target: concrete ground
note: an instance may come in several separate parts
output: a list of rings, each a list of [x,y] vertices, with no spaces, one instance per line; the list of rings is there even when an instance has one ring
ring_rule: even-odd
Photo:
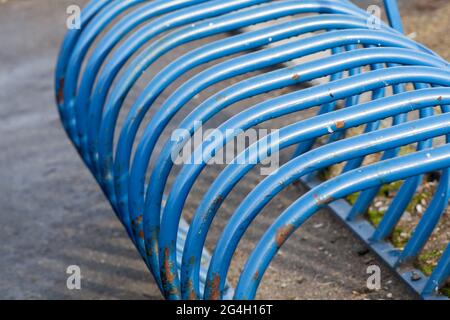
[[[0,4],[0,242],[0,299],[160,299],[161,296],[148,271],[120,225],[96,183],[82,163],[61,127],[53,98],[53,74],[58,48],[65,31],[66,7],[74,2],[82,4],[87,1],[47,0],[2,0]],[[326,211],[322,211],[311,219],[286,245],[273,263],[263,281],[257,298],[302,299],[412,299],[417,298],[370,253],[365,252],[363,245]],[[235,265],[230,274],[231,282],[235,283],[241,266],[251,249],[274,217],[301,195],[299,189],[293,185],[271,202],[249,231],[236,254]],[[260,179],[255,170],[246,181],[237,186],[221,209],[207,242],[210,249],[230,215],[242,199]],[[191,216],[199,200],[220,168],[208,168],[195,188],[185,208],[187,217]],[[372,264],[380,264],[382,268],[382,290],[370,292],[366,287],[366,267]],[[70,291],[66,286],[66,268],[70,265],[79,265],[82,273],[82,289]],[[163,57],[146,78],[194,45],[190,44]],[[267,99],[270,95],[261,95],[236,106],[221,116],[226,117],[250,104]],[[188,109],[214,92],[208,88],[192,102]],[[216,86],[214,90],[228,86],[230,81]],[[146,79],[137,85],[142,89]]]

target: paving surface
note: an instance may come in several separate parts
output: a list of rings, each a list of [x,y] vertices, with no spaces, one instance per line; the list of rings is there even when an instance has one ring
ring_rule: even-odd
[[[82,4],[86,1],[46,0],[9,0],[0,2],[0,249],[0,299],[160,299],[161,296],[152,279],[89,172],[83,165],[61,128],[53,98],[53,75],[57,52],[65,30],[66,7],[74,2]],[[366,287],[367,265],[380,264],[372,254],[363,252],[365,247],[327,212],[323,211],[313,217],[286,245],[270,267],[257,298],[303,299],[412,299],[417,298],[386,269],[382,267],[382,290],[370,292]],[[295,200],[301,194],[297,186],[291,186],[271,203],[250,229],[236,254],[233,268],[230,273],[231,282],[235,283],[245,259],[265,229],[277,214]],[[237,186],[221,209],[208,239],[208,245],[211,249],[227,219],[242,199],[260,179],[256,170],[242,183]],[[201,198],[220,168],[214,167],[207,169],[196,186],[185,208],[186,218],[191,216]],[[82,273],[82,289],[70,291],[66,286],[66,268],[70,265],[79,265]],[[197,44],[186,45],[163,57],[137,86],[141,88],[153,73]],[[222,120],[245,107],[268,98],[268,95],[262,95],[237,105],[222,115]],[[186,110],[229,83],[225,82],[212,89],[206,90],[196,98]],[[281,123],[305,116],[300,114],[290,119],[280,119]],[[221,122],[219,117],[212,124]],[[167,97],[169,90],[161,98]],[[281,156],[286,159],[287,153]]]

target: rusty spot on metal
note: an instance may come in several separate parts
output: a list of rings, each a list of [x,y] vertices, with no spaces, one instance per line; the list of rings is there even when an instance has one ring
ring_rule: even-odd
[[[193,283],[192,280],[188,280],[186,284],[188,292],[189,292],[188,299],[191,300],[197,300],[197,295],[194,289]]]
[[[59,89],[57,93],[57,103],[60,104],[64,103],[64,88],[65,78],[63,77],[59,79]]]
[[[341,120],[339,122],[338,120],[335,124],[337,129],[340,129],[344,127],[345,125],[345,121]]]
[[[279,247],[283,246],[282,245],[293,231],[294,231],[295,227],[293,224],[288,224],[284,226],[280,228],[279,228],[276,234],[275,241],[277,246]]]
[[[142,239],[144,239],[144,234],[143,230],[140,230],[139,233],[139,237]]]
[[[163,257],[163,268],[162,272],[164,276],[162,277],[163,285],[165,288],[169,288],[169,290],[167,293],[167,297],[175,295],[179,295],[179,293],[178,288],[173,285],[174,279],[175,281],[175,276],[172,272],[172,265],[173,265],[169,258],[170,258],[170,252],[168,247],[167,246],[164,250]]]
[[[220,298],[220,275],[219,275],[216,273],[213,278],[212,281],[208,281],[208,285],[210,289],[210,299],[213,300],[219,300]]]
[[[317,203],[318,206],[325,205],[333,201],[334,200],[333,197],[329,196],[325,198],[319,198],[316,203]]]
[[[300,78],[299,74],[295,74],[292,76],[292,80],[296,81],[297,80]]]
[[[214,208],[218,208],[223,201],[223,199],[222,195],[218,195],[214,200],[213,202],[213,206]]]
[[[140,215],[133,221],[132,222],[133,226],[138,226],[142,223],[143,217],[142,213],[141,215]]]
[[[163,263],[163,272],[165,275],[165,279],[163,279],[163,281],[171,283],[174,281],[175,277],[173,273],[171,268],[172,264],[169,259],[170,255],[169,254],[169,248],[166,247],[164,250]]]
[[[154,254],[158,254],[158,250],[159,250],[158,246],[158,242],[159,228],[152,228],[150,232],[150,239],[146,241],[146,248],[148,248],[146,251],[148,256],[153,256]]]
[[[443,97],[441,96],[440,95],[437,99],[438,101],[442,101]]]
[[[259,276],[259,271],[256,271],[253,276],[253,280],[256,280],[254,281],[258,280]]]

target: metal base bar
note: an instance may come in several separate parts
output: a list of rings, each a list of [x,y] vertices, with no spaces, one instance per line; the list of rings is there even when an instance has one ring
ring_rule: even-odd
[[[347,228],[351,231],[361,240],[366,244],[369,249],[379,257],[384,264],[388,267],[414,292],[422,299],[427,300],[450,300],[445,296],[437,294],[426,295],[422,295],[423,290],[429,278],[424,275],[421,271],[411,266],[396,267],[397,258],[400,254],[400,250],[394,247],[391,243],[386,241],[376,242],[371,241],[371,237],[376,229],[371,225],[369,221],[361,217],[351,221],[347,219],[352,207],[345,199],[339,199],[329,204],[328,207],[332,213],[342,221]],[[320,185],[322,181],[314,175],[309,175],[300,179],[301,185],[310,190]]]

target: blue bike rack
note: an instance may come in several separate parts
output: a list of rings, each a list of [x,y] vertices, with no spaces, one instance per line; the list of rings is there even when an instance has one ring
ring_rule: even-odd
[[[57,105],[64,128],[86,165],[91,171],[167,299],[253,299],[267,267],[281,246],[305,221],[321,208],[327,206],[424,299],[445,298],[437,293],[450,277],[450,245],[428,278],[408,263],[418,256],[447,207],[449,196],[450,145],[433,146],[433,138],[443,136],[450,138],[450,69],[448,63],[430,50],[404,36],[396,1],[386,0],[385,6],[390,26],[380,21],[376,28],[367,22],[373,17],[347,0],[227,0],[94,0],[85,7],[81,15],[82,27],[78,30],[69,30],[63,42],[56,69],[55,88]],[[280,128],[277,133],[264,138],[263,147],[246,149],[218,175],[200,202],[190,225],[182,217],[183,207],[194,183],[213,155],[234,138],[239,130],[248,130],[259,123],[320,105],[316,116]],[[290,184],[300,180],[311,189],[281,213],[267,230],[250,255],[235,290],[227,282],[227,273],[238,243],[253,220],[269,201]],[[174,164],[172,158],[191,138],[197,130],[196,123],[205,122],[234,103],[256,95],[326,77],[328,82],[290,92],[249,107],[220,124],[221,139],[207,139],[192,153],[192,159],[204,159],[181,167],[168,193],[164,192]],[[297,145],[293,158],[264,179],[245,198],[229,220],[211,255],[205,248],[206,236],[216,213],[234,186],[258,163],[273,152]],[[406,209],[419,185],[423,174],[438,170],[442,171],[436,193],[404,249],[396,249],[386,240]],[[184,44],[226,32],[229,36],[197,47],[161,68],[152,78],[134,101],[120,129],[116,130],[123,102],[144,72],[158,61],[159,57]],[[161,141],[161,151],[155,149],[163,131],[174,116],[201,91],[221,81],[262,69],[266,71],[233,84],[202,102],[177,125],[188,134],[175,141]],[[374,228],[362,215],[373,201],[381,185],[405,180],[378,227]],[[164,90],[177,79],[196,67],[232,55],[184,81],[164,102],[147,123],[142,120]],[[320,181],[315,174],[320,170],[345,161],[343,173],[327,181]],[[384,154],[379,162],[361,167],[364,156],[380,152]],[[399,147],[417,142],[417,152],[398,157]],[[364,134],[348,138],[343,134],[348,128],[365,125]],[[299,63],[296,59],[329,50],[332,55]],[[352,207],[343,198],[356,192],[362,192]],[[330,134],[329,142],[313,149],[316,139]],[[380,120],[392,117],[393,127],[380,129]],[[264,69],[291,61],[289,66],[271,71]],[[420,118],[409,122],[407,114],[417,110]],[[360,95],[371,93],[371,102],[360,102]],[[273,21],[249,31],[248,26]],[[345,107],[338,110],[337,103],[345,100]],[[150,159],[155,159],[154,165],[149,169]],[[143,136],[136,135],[141,127]],[[271,44],[289,39],[275,46]]]

